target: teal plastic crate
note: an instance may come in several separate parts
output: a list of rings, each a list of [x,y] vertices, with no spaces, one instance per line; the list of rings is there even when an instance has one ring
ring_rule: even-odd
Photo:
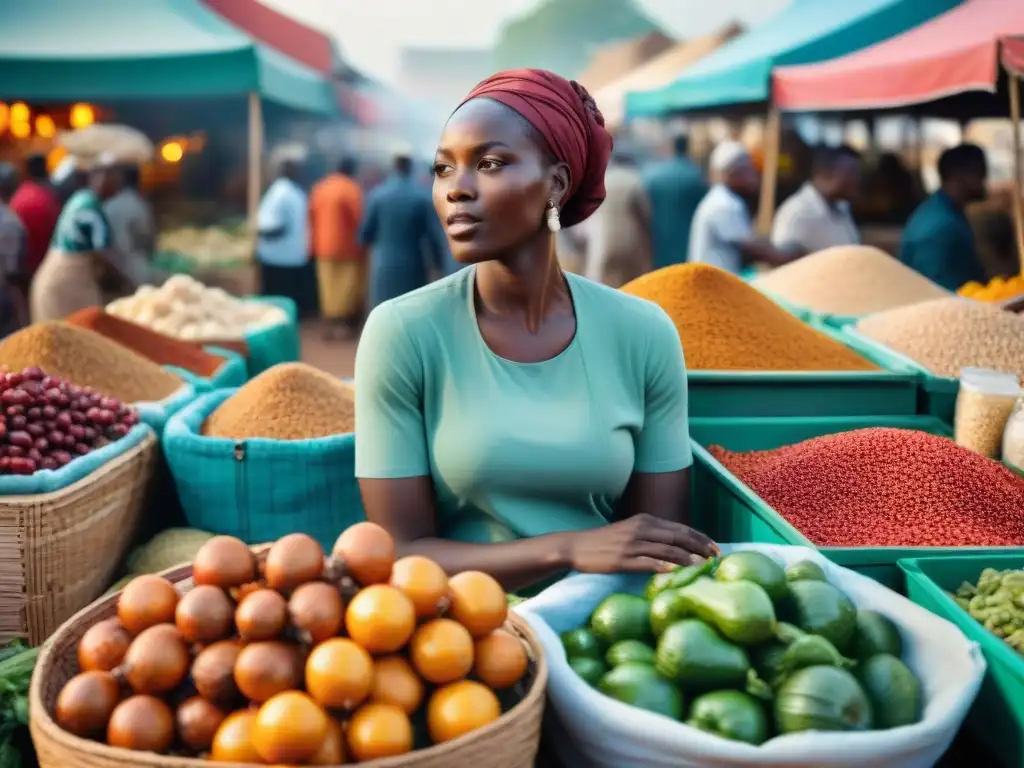
[[[898,565],[906,576],[907,594],[912,601],[955,624],[967,637],[979,644],[988,666],[984,682],[965,724],[966,729],[978,740],[984,742],[1002,766],[1024,767],[1024,658],[983,627],[945,593],[955,591],[963,581],[975,583],[982,570],[988,567],[999,569],[1024,569],[1024,550],[1013,554],[981,555],[955,555],[947,557],[901,559]]]
[[[948,423],[952,424],[960,379],[936,375],[908,357],[860,333],[853,324],[846,324],[839,330],[845,345],[865,355],[883,354],[920,374],[920,393],[917,412],[923,414],[934,416]]]
[[[917,412],[921,375],[918,367],[912,367],[899,357],[881,347],[868,350],[855,350],[879,366],[880,371],[796,372],[768,371],[718,371],[688,370],[689,413],[695,417],[763,417],[913,415]],[[837,330],[826,327],[816,327],[820,331],[840,343],[846,343],[845,336]]]
[[[897,563],[901,558],[924,556],[943,556],[967,553],[991,553],[1024,552],[1021,548],[913,547],[817,547],[709,453],[705,447],[718,444],[734,451],[770,450],[824,435],[870,427],[889,427],[919,430],[938,435],[951,436],[950,427],[939,419],[927,416],[876,416],[864,417],[690,419],[690,431],[694,454],[692,515],[695,526],[717,540],[725,542],[756,542],[814,547],[838,564],[863,574],[900,593],[905,589],[904,579]]]

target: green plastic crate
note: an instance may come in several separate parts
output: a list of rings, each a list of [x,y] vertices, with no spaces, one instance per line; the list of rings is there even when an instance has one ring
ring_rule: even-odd
[[[902,559],[898,562],[906,578],[908,596],[912,601],[955,624],[967,637],[979,644],[988,666],[984,682],[966,722],[966,729],[980,741],[985,743],[1001,764],[1016,767],[1024,766],[1024,658],[977,622],[944,592],[955,591],[963,581],[975,582],[984,568],[1009,569],[1024,569],[1024,550],[1013,554],[969,555],[955,555],[948,557]]]
[[[851,323],[842,327],[840,332],[844,343],[849,347],[867,356],[874,354],[883,354],[920,373],[920,395],[917,412],[937,417],[948,423],[952,424],[960,379],[936,375],[908,357],[860,333]]]
[[[690,431],[694,454],[692,518],[695,526],[717,540],[725,542],[752,542],[806,546],[818,549],[833,562],[861,573],[900,593],[904,593],[905,583],[897,562],[901,558],[921,556],[942,556],[969,553],[1000,553],[1024,551],[1018,548],[996,547],[817,547],[709,453],[705,446],[720,445],[735,451],[768,450],[824,435],[870,427],[889,427],[921,430],[932,434],[952,436],[948,425],[931,416],[876,416],[862,417],[690,419]]]
[[[917,412],[921,375],[918,368],[910,366],[898,356],[881,349],[855,350],[882,368],[880,371],[796,372],[766,371],[718,371],[688,370],[689,413],[695,417],[759,417],[913,415]],[[815,328],[840,343],[846,343],[845,336],[837,330],[826,327]]]

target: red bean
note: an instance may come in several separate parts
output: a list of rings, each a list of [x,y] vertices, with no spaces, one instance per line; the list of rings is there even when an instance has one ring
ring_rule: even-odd
[[[35,420],[40,420],[42,417],[42,409],[36,406],[35,406],[28,409],[25,414],[28,419]]]
[[[68,464],[72,459],[71,454],[64,450],[55,450],[50,454],[57,462],[61,466]]]
[[[20,415],[16,416],[12,416],[7,422],[8,426],[11,430],[24,430],[28,423],[26,417]]]
[[[74,446],[74,452],[80,455],[86,455],[91,451],[91,447],[88,445],[83,443],[79,443]]]
[[[5,446],[7,455],[12,458],[18,457],[22,457],[26,454],[26,449],[20,446],[12,445]]]
[[[9,442],[14,446],[25,448],[31,447],[33,443],[33,438],[27,431],[20,430],[9,433],[8,438]]]
[[[60,411],[55,420],[58,427],[65,430],[72,425],[71,414],[67,411]]]
[[[21,373],[25,380],[30,380],[39,381],[43,380],[46,376],[42,369],[36,366],[31,366],[24,369]]]
[[[35,422],[28,422],[25,427],[25,431],[29,433],[34,438],[42,437],[45,433],[45,429],[41,423]]]
[[[76,441],[81,441],[85,439],[85,427],[77,424],[74,424],[67,428],[67,434],[74,437]]]
[[[44,451],[48,450],[49,446],[48,440],[44,437],[38,437],[34,442],[33,446],[36,450],[40,451]]]
[[[51,456],[48,456],[43,458],[39,465],[40,470],[55,470],[61,466],[56,459]]]
[[[55,419],[58,413],[57,409],[51,405],[46,405],[42,407],[41,411],[43,418],[50,420]]]
[[[1000,464],[960,447],[948,439],[912,430],[874,428],[823,436],[774,450],[737,453],[712,445],[709,450],[717,459],[811,541],[820,546],[866,547],[899,546],[1024,546],[1024,479]]]

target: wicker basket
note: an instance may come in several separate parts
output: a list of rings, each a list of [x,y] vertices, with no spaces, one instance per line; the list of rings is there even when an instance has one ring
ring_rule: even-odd
[[[115,615],[117,595],[110,595],[85,608],[61,626],[42,650],[36,665],[29,693],[30,729],[41,768],[208,768],[212,765],[241,768],[246,766],[209,762],[197,759],[127,751],[77,737],[57,726],[52,717],[56,699],[65,682],[78,672],[77,645],[84,632],[96,622]],[[529,669],[518,690],[523,696],[515,706],[494,723],[450,742],[397,757],[363,763],[368,768],[452,768],[465,766],[475,768],[533,768],[539,745],[547,679],[547,667],[539,642],[525,621],[511,612],[505,628],[524,640],[530,657]],[[182,566],[162,573],[184,592],[191,588],[191,566]]]
[[[155,466],[157,439],[150,433],[140,443],[77,482],[56,492],[36,495],[0,496],[0,641],[24,637],[32,646],[44,642],[61,624],[104,592],[129,548],[142,511]]]

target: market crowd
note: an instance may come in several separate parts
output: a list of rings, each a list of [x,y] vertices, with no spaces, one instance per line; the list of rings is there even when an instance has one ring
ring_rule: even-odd
[[[851,147],[817,148],[808,180],[777,209],[769,238],[757,236],[751,213],[761,181],[754,160],[742,143],[724,140],[709,154],[707,175],[690,159],[687,137],[679,136],[672,156],[642,162],[626,140],[617,142],[604,177],[607,198],[590,219],[557,232],[557,255],[564,269],[616,288],[651,270],[686,261],[711,264],[737,274],[756,263],[778,266],[827,247],[858,244],[862,239],[850,207],[861,189],[862,159]],[[292,297],[303,316],[321,315],[329,338],[355,337],[369,309],[456,270],[430,191],[411,156],[394,157],[390,176],[367,192],[355,160],[345,157],[307,192],[300,181],[304,171],[300,159],[281,160],[260,203],[255,254],[259,266],[261,294]],[[32,156],[22,169],[0,163],[0,333],[6,334],[32,321],[63,317],[83,307],[98,305],[112,283],[126,291],[160,278],[151,261],[156,233],[152,209],[140,190],[138,167],[102,158],[85,171],[69,157],[50,175],[44,156]],[[941,186],[911,213],[902,232],[898,258],[949,291],[986,278],[965,207],[985,197],[987,169],[985,153],[978,145],[962,144],[944,152],[937,163]]]

